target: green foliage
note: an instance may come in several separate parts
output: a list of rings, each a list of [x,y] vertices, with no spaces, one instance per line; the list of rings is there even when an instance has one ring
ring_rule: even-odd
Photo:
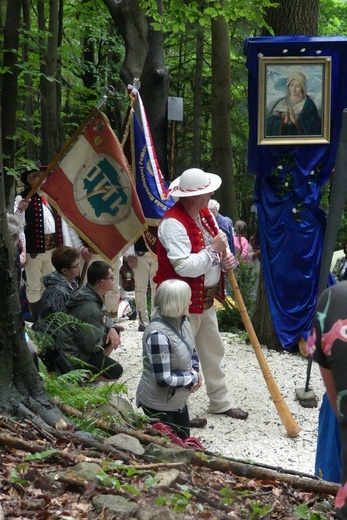
[[[251,519],[264,517],[271,509],[271,505],[266,504],[264,505],[256,502],[249,505],[252,511],[250,515]]]
[[[167,497],[158,497],[155,502],[156,505],[165,505],[170,504],[173,509],[173,510],[177,512],[181,512],[185,511],[185,510],[189,504],[189,502],[181,493],[177,493]]]
[[[141,8],[145,9],[148,16],[153,19],[153,27],[158,30],[161,30],[176,34],[180,31],[185,33],[187,24],[197,23],[202,27],[209,27],[212,20],[221,16],[228,22],[246,20],[253,22],[260,27],[266,25],[264,19],[267,7],[279,5],[271,0],[253,0],[253,2],[236,2],[235,0],[217,1],[202,6],[201,2],[197,0],[191,0],[188,2],[182,2],[182,0],[168,0],[164,1],[163,14],[159,14],[156,0],[142,0],[140,3]]]
[[[56,397],[62,400],[65,404],[82,411],[89,411],[95,409],[108,403],[113,394],[127,393],[127,389],[125,385],[120,383],[114,383],[98,385],[93,384],[93,379],[86,380],[89,375],[89,371],[84,369],[74,370],[63,375],[49,374],[42,363],[40,363],[40,373],[50,397]]]
[[[45,353],[48,347],[54,344],[56,338],[59,332],[66,330],[67,328],[72,331],[76,332],[80,332],[84,334],[94,334],[98,329],[93,325],[87,323],[83,323],[74,317],[63,312],[56,312],[49,315],[44,321],[44,326],[45,332],[39,332],[35,331],[31,328],[27,329],[28,334],[38,348],[39,353]]]
[[[241,292],[244,303],[249,315],[252,316],[255,304],[255,288],[257,280],[257,273],[254,272],[253,262],[245,263],[241,260],[239,260],[239,265],[234,271],[235,277]],[[237,332],[245,329],[241,315],[233,298],[232,289],[229,281],[227,279],[226,286],[226,291],[228,295],[223,305],[223,309],[217,311],[217,317],[220,332]]]
[[[38,460],[45,460],[45,459],[50,457],[59,451],[55,449],[51,449],[38,453],[36,453],[28,455],[25,457],[24,458],[25,461]]]
[[[120,68],[125,52],[122,38],[115,30],[109,11],[101,0],[84,0],[64,3],[62,37],[58,52],[58,73],[56,78],[45,73],[48,40],[50,35],[47,29],[39,32],[37,13],[35,9],[30,9],[30,29],[21,28],[17,68],[19,72],[18,83],[17,127],[15,136],[10,137],[16,141],[16,160],[15,169],[20,169],[25,166],[27,155],[26,145],[28,141],[33,143],[35,156],[29,159],[35,160],[39,159],[41,118],[40,82],[44,79],[49,82],[58,81],[61,94],[61,115],[66,141],[103,95],[105,87],[112,84],[116,87],[116,97],[108,102],[112,121],[112,112],[115,103],[122,105],[119,101],[124,99],[124,114],[126,110],[127,100],[126,89],[120,78]],[[24,108],[29,99],[33,114],[29,115]],[[46,19],[48,25],[49,15],[47,8]],[[5,74],[6,70],[2,69],[0,73]],[[29,129],[32,124],[33,132]]]
[[[24,477],[25,474],[28,468],[28,464],[21,464],[11,471],[10,477],[10,481],[12,484],[16,484],[21,486],[25,486],[29,483],[28,482]]]
[[[145,480],[145,485],[147,489],[149,489],[160,480],[157,476],[157,478],[153,477],[149,477],[149,478]]]
[[[295,517],[299,519],[310,520],[327,520],[327,517],[317,512],[310,512],[309,507],[305,504],[301,504],[296,508],[295,513]]]
[[[228,488],[223,488],[220,490],[220,494],[222,498],[221,500],[222,504],[227,506],[232,504],[235,499],[238,495],[239,494],[235,491]]]
[[[342,36],[347,34],[347,4],[345,0],[321,0],[320,3],[319,34],[319,35],[324,36]]]

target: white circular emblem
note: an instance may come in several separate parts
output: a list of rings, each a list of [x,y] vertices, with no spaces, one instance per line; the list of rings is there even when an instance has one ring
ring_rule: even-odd
[[[96,154],[83,164],[78,172],[75,180],[73,189],[75,201],[81,213],[84,217],[92,222],[103,225],[115,225],[127,219],[131,211],[132,205],[132,185],[127,173],[113,158],[106,154]]]

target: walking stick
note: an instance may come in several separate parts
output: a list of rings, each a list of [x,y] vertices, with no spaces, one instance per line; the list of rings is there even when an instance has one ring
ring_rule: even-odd
[[[83,266],[79,281],[79,287],[83,285],[84,279],[86,275],[87,270],[89,263],[89,261],[85,261]]]
[[[300,431],[300,427],[299,427],[287,406],[282,396],[270,370],[252,324],[244,303],[242,295],[237,283],[233,270],[231,268],[227,273],[238,308],[250,340],[270,393],[271,397],[283,424],[286,429],[288,436],[292,438],[297,436]]]

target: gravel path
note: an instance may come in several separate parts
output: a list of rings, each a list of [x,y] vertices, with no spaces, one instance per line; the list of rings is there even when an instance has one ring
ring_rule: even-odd
[[[263,351],[271,372],[288,407],[301,429],[297,437],[289,438],[273,403],[252,346],[241,341],[239,336],[231,333],[222,333],[226,346],[226,353],[224,361],[224,368],[227,375],[230,394],[233,404],[249,412],[248,421],[233,420],[225,416],[218,416],[207,413],[208,401],[204,387],[190,397],[189,402],[190,416],[206,417],[208,422],[204,429],[192,429],[191,434],[199,438],[206,449],[216,454],[220,454],[241,460],[247,460],[301,473],[313,474],[316,446],[319,408],[324,392],[324,387],[317,364],[313,364],[310,383],[318,399],[318,408],[303,408],[295,398],[295,389],[305,387],[307,360],[297,354],[291,354],[284,351],[279,353],[264,347]],[[121,380],[128,386],[128,397],[135,409],[135,393],[141,373],[141,343],[142,333],[137,331],[137,321],[125,321],[120,322],[126,328],[122,335],[122,344],[114,355],[119,360],[125,369]]]

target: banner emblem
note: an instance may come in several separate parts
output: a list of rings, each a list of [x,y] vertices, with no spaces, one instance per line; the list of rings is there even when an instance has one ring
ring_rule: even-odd
[[[128,176],[121,166],[109,155],[103,153],[93,155],[83,164],[77,174],[73,188],[74,199],[81,214],[90,221],[102,225],[116,225],[128,218],[132,208],[132,188],[130,180]]]

